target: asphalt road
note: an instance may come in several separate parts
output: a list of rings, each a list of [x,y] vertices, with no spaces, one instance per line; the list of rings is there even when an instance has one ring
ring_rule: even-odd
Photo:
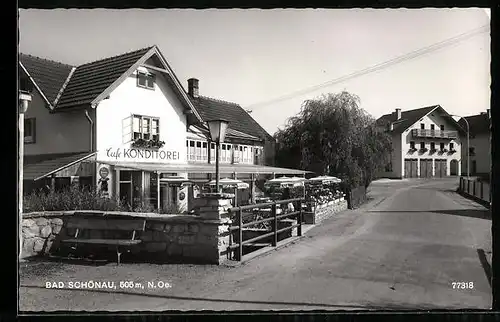
[[[371,184],[369,195],[374,199],[359,209],[342,213],[309,230],[302,239],[286,247],[257,258],[237,267],[213,267],[188,277],[189,270],[185,270],[186,278],[182,278],[182,271],[171,277],[172,284],[169,289],[129,292],[106,292],[44,289],[33,281],[21,281],[21,308],[28,310],[104,310],[109,311],[220,310],[350,310],[383,309],[407,310],[424,309],[490,309],[492,298],[488,277],[491,260],[491,221],[485,208],[454,193],[459,181],[449,178],[437,180],[382,181]],[[134,264],[124,264],[119,270],[141,272]],[[167,271],[164,278],[169,279]]]

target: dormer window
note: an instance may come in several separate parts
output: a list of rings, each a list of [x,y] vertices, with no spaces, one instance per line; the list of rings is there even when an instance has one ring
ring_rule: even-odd
[[[140,70],[138,71],[137,72],[137,86],[140,87],[149,89],[154,90],[155,76],[155,75],[145,71]]]

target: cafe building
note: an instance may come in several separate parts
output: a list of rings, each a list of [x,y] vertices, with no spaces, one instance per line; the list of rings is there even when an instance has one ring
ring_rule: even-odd
[[[279,175],[304,176],[305,171],[274,167],[275,140],[238,104],[199,95],[200,81],[194,78],[189,79],[185,90],[156,45],[131,52],[76,66],[24,54],[19,57],[19,88],[30,91],[32,100],[25,117],[24,149],[25,153],[24,180],[25,194],[39,188],[57,190],[72,184],[83,186],[97,186],[102,194],[111,198],[118,198],[133,207],[145,205],[155,208],[177,207],[182,211],[187,211],[200,188],[215,177],[215,143],[211,142],[207,121],[220,118],[229,121],[224,141],[220,145],[220,177],[236,178],[249,184],[245,202],[252,202],[260,181]]]

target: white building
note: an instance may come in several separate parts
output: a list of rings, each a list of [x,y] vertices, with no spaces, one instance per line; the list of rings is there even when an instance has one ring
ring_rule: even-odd
[[[462,141],[461,136],[465,134],[464,130],[440,105],[436,105],[413,110],[403,111],[396,109],[394,113],[383,115],[377,120],[377,124],[385,129],[391,134],[393,151],[389,157],[390,161],[387,165],[385,171],[382,175],[386,177],[399,178],[430,177],[441,177],[459,175],[461,171],[461,161]]]
[[[467,158],[467,154],[466,137],[463,138],[465,147],[462,152],[462,175],[467,175],[467,159],[470,162],[469,171],[469,175],[474,176],[489,177],[491,170],[491,119],[490,108],[486,111],[479,114],[465,117],[469,125],[470,134],[468,151],[469,157]],[[459,120],[459,122],[464,129],[467,129],[467,125],[463,119]]]
[[[260,176],[278,174],[303,175],[305,171],[273,167],[275,140],[250,115],[237,104],[200,96],[198,79],[189,79],[186,92],[156,45],[147,48],[77,66],[72,66],[28,55],[21,54],[19,59],[20,87],[32,87],[32,101],[25,117],[25,162],[24,173],[25,191],[45,186],[56,190],[77,182],[83,185],[97,185],[104,194],[121,199],[133,206],[144,203],[157,207],[175,204],[187,209],[186,201],[193,197],[193,189],[179,184],[179,176],[196,183],[204,183],[210,180],[215,172],[215,144],[210,142],[206,120],[222,118],[230,122],[225,141],[221,146],[221,178],[231,176],[249,182],[253,192],[255,180]]]

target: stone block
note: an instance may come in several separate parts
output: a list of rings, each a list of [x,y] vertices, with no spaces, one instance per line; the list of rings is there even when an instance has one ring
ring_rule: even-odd
[[[164,229],[165,224],[160,222],[153,222],[151,228],[152,230],[157,231],[163,231]]]
[[[177,256],[182,255],[182,250],[183,252],[182,246],[181,246],[177,244],[172,243],[167,247],[167,251],[168,255],[173,256]]]
[[[145,243],[145,247],[146,251],[151,252],[158,252],[165,251],[167,248],[167,243],[165,242],[147,242],[149,243]]]
[[[23,235],[23,238],[31,238],[39,236],[39,230],[38,226],[35,225],[34,227],[23,227],[22,231]]]
[[[60,218],[54,218],[50,219],[51,226],[52,225],[58,225],[62,226],[63,224],[63,220]]]
[[[33,250],[38,253],[39,252],[42,250],[45,243],[45,239],[44,238],[36,237],[32,239],[34,239],[34,246]]]
[[[50,225],[46,225],[48,226],[43,226],[40,231],[40,235],[42,238],[46,238],[51,234],[52,230]]]
[[[28,227],[35,226],[36,224],[34,220],[30,219],[23,219],[22,224],[23,227]]]
[[[142,232],[140,239],[144,242],[148,242],[153,241],[153,232],[151,231],[146,231]]]
[[[175,233],[180,233],[185,232],[187,227],[186,226],[188,225],[180,224],[175,224],[172,231]]]
[[[35,221],[38,226],[45,226],[49,224],[49,221],[45,218],[37,218]]]
[[[62,228],[62,226],[60,225],[51,225],[52,230],[52,234],[56,235],[59,234]]]
[[[188,227],[188,231],[193,233],[197,233],[199,231],[199,227],[198,224],[189,224]]]
[[[182,236],[178,236],[178,241],[177,239],[178,244],[183,245],[189,245],[194,244],[196,240],[196,236],[194,235],[180,235]]]
[[[215,220],[220,219],[220,215],[218,211],[211,211],[209,212],[202,212],[200,213],[200,217],[204,219]]]
[[[34,251],[35,239],[36,238],[25,238],[27,239],[23,239],[23,252],[29,253],[30,254]]]

